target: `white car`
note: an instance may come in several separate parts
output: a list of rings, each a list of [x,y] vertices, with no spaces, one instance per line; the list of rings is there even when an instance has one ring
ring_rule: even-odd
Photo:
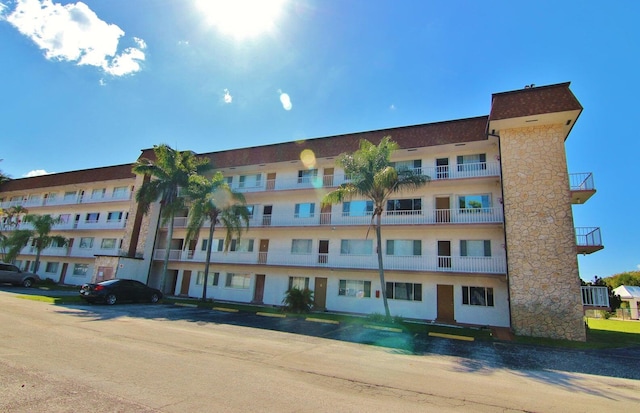
[[[20,285],[26,287],[31,287],[40,280],[37,274],[26,272],[21,271],[18,267],[12,264],[0,263],[0,283],[10,283],[16,285]]]

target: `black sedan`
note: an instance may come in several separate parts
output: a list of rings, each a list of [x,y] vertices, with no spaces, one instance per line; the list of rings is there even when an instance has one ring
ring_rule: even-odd
[[[150,287],[136,280],[122,279],[112,279],[95,284],[91,283],[82,285],[79,293],[81,298],[90,303],[101,302],[110,305],[120,302],[145,302],[156,303],[162,298],[162,294],[160,290]]]

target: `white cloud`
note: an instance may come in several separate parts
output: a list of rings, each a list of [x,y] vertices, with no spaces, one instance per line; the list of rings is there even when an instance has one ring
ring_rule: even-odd
[[[280,96],[280,100],[283,107],[286,111],[290,111],[292,108],[292,103],[290,97],[287,93],[283,93],[283,92],[279,90]]]
[[[230,94],[228,90],[229,89],[224,89],[224,91],[225,93],[223,98],[225,103],[229,104],[232,103],[233,98]]]
[[[51,172],[46,172],[48,171],[41,169],[37,169],[39,170],[33,170],[22,176],[25,177],[33,177],[51,174]]]
[[[142,50],[146,48],[146,43],[140,38],[133,38],[138,48],[131,47],[118,54],[117,50],[120,38],[126,33],[116,25],[107,23],[99,18],[86,4],[79,2],[64,5],[47,0],[17,0],[15,10],[2,18],[11,24],[21,33],[29,38],[44,51],[46,59],[75,62],[79,65],[88,65],[102,68],[107,73],[116,76],[120,76],[141,70],[140,61],[144,60],[145,56]]]
[[[396,108],[394,104],[391,104],[389,108],[389,109],[393,111],[397,109]]]

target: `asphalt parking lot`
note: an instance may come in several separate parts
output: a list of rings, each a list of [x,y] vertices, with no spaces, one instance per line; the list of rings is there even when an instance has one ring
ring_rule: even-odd
[[[420,355],[424,354],[452,356],[460,359],[460,368],[470,372],[502,368],[507,369],[536,371],[551,370],[640,380],[640,348],[596,350],[578,350],[537,346],[498,341],[477,341],[471,342],[425,335],[377,329],[355,324],[336,324],[291,317],[282,318],[245,312],[231,312],[162,304],[127,304],[114,306],[79,304],[65,306],[85,311],[85,317],[97,320],[124,317],[137,317],[155,319],[189,321],[203,326],[211,323],[232,325],[255,329],[264,329],[355,343],[385,347],[400,353]],[[35,294],[35,290],[1,286],[1,290],[18,294]],[[73,290],[63,294],[76,295]],[[37,291],[42,296],[47,292]]]

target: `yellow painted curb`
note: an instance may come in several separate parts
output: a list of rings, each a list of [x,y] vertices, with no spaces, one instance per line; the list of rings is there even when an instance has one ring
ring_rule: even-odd
[[[286,316],[285,314],[271,313],[261,312],[257,312],[256,315],[271,317],[280,318],[285,318]]]
[[[475,341],[474,337],[462,336],[450,334],[432,332],[428,332],[428,336],[436,337],[453,339],[465,341]]]
[[[370,325],[365,325],[364,327],[366,328],[379,330],[383,331],[394,332],[398,332],[398,333],[402,332],[402,330],[398,328],[387,327]]]
[[[212,310],[214,310],[226,312],[239,312],[239,310],[238,309],[234,309],[221,307],[213,307]]]
[[[315,322],[333,324],[339,324],[339,321],[335,320],[324,319],[316,318],[306,318],[305,321]]]

